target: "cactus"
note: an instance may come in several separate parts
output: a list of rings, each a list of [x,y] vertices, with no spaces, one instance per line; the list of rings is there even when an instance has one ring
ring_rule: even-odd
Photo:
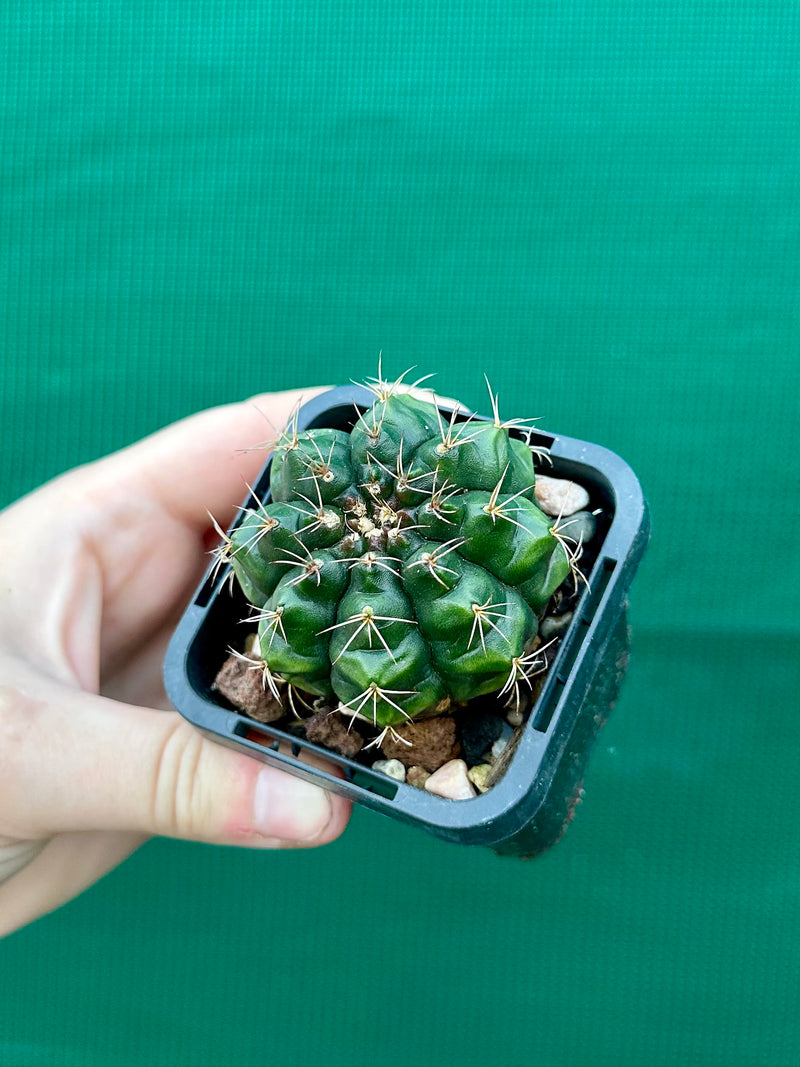
[[[372,407],[360,413],[350,431],[326,428],[298,432],[295,419],[275,443],[270,476],[270,501],[250,507],[218,549],[219,561],[229,562],[258,623],[258,636],[253,653],[276,697],[285,683],[291,693],[321,698],[344,713],[366,719],[383,735],[406,721],[436,715],[485,693],[518,694],[541,663],[535,660],[539,622],[552,595],[576,567],[580,547],[570,547],[557,522],[535,504],[534,454],[517,422],[501,423],[493,396],[493,421],[461,416],[457,408],[447,419],[436,405],[379,378],[368,384],[376,399]]]

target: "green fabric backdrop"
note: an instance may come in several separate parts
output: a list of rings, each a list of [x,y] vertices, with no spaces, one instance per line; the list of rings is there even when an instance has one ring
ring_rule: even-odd
[[[105,453],[189,412],[261,390],[374,374],[381,349],[386,371],[437,371],[436,388],[484,411],[486,371],[507,415],[542,416],[541,427],[603,444],[621,454],[640,475],[653,509],[654,539],[632,591],[633,660],[623,695],[593,754],[577,819],[553,852],[528,864],[448,844],[361,809],[340,842],[310,854],[256,854],[156,839],[82,897],[0,944],[0,1062],[5,1065],[790,1065],[800,1061],[800,862],[797,785],[800,294],[800,17],[797,0],[563,0],[370,0],[4,0],[0,7],[0,302],[0,490],[3,504],[63,469]]]

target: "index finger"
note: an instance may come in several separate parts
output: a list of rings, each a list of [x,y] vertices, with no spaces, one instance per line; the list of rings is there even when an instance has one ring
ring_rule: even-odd
[[[275,441],[297,408],[325,389],[316,386],[303,389],[261,394],[244,401],[216,407],[188,417],[102,460],[94,466],[93,474],[113,492],[114,486],[120,486],[127,496],[137,491],[187,525],[204,531],[209,525],[209,512],[223,519],[240,503],[247,484],[253,481],[266,460]]]

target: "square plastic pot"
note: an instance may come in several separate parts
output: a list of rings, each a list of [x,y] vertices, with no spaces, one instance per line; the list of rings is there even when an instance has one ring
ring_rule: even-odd
[[[535,431],[525,434],[532,447],[549,450],[548,476],[575,480],[590,492],[590,508],[603,510],[592,546],[594,559],[588,582],[527,721],[502,757],[507,765],[501,778],[486,792],[468,800],[448,800],[396,780],[269,724],[258,723],[232,707],[214,688],[214,680],[231,646],[235,647],[250,627],[243,622],[249,607],[225,570],[216,574],[211,567],[175,630],[166,658],[164,675],[168,696],[179,712],[206,735],[385,815],[419,827],[447,841],[486,846],[500,853],[530,858],[548,848],[563,834],[580,797],[584,769],[595,735],[608,716],[628,663],[629,634],[626,614],[628,590],[649,537],[649,513],[639,482],[628,465],[608,449],[572,438]],[[309,401],[298,413],[298,430],[320,427],[350,429],[358,413],[372,406],[374,395],[359,386],[338,387]],[[270,466],[268,461],[244,507],[268,500]],[[304,758],[311,751],[339,768],[342,777],[309,764]]]

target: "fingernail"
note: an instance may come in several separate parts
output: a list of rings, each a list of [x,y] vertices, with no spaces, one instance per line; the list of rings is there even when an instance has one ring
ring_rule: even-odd
[[[329,823],[332,813],[330,799],[323,789],[271,767],[263,767],[259,773],[256,784],[254,799],[254,828],[257,833],[286,840],[304,841],[319,835]]]

